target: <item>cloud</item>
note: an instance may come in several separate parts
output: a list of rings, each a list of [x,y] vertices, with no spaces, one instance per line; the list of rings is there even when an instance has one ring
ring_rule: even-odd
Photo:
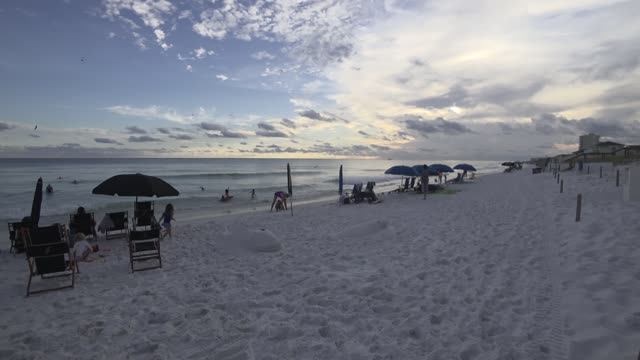
[[[265,130],[259,130],[254,133],[258,136],[265,137],[276,137],[287,138],[290,136],[282,131],[274,130],[269,131]]]
[[[128,139],[129,142],[162,142],[162,140],[160,139],[145,135],[141,136],[130,136]]]
[[[35,134],[29,134],[30,137],[35,138],[39,138],[42,136]]]
[[[197,126],[200,128],[207,131],[213,131],[217,133],[206,133],[207,136],[211,138],[214,137],[241,138],[246,138],[246,135],[236,132],[231,131],[225,127],[221,125],[213,123],[207,122],[202,122]]]
[[[201,46],[193,51],[197,59],[203,59],[208,55],[210,56],[215,54],[216,53],[212,50],[207,50]]]
[[[225,81],[230,78],[229,77],[223,74],[216,74],[218,75],[214,76],[222,81]]]
[[[8,146],[0,145],[0,155],[7,157],[36,158],[110,158],[133,157],[142,157],[163,155],[165,156],[172,151],[165,149],[136,149],[117,147],[89,147],[74,143],[67,143],[59,145],[35,146]]]
[[[175,135],[171,135],[168,137],[178,140],[193,140],[194,138],[195,137],[185,134],[173,134]]]
[[[274,126],[264,122],[260,122],[257,124],[258,128],[269,131],[273,131],[277,129]]]
[[[158,119],[180,123],[189,123],[193,120],[187,116],[183,116],[170,109],[164,109],[158,106],[153,105],[145,108],[138,108],[125,105],[118,105],[109,107],[103,109],[119,115],[133,117],[137,117],[149,119]]]
[[[294,105],[299,107],[310,108],[314,106],[315,106],[314,102],[310,100],[299,98],[292,98],[288,100]]]
[[[295,122],[287,118],[283,118],[280,123],[284,126],[291,128],[296,128],[296,126]]]
[[[369,134],[364,131],[360,130],[359,129],[358,134],[362,135],[366,137],[370,137],[370,134]]]
[[[373,10],[370,2],[363,0],[321,0],[309,3],[264,1],[260,0],[251,3],[224,1],[219,7],[209,7],[200,12],[199,21],[193,24],[193,31],[204,37],[219,40],[232,36],[238,39],[248,41],[254,39],[282,42],[286,45],[283,49],[288,56],[313,66],[321,66],[344,59],[353,52],[353,29],[366,23]]]
[[[126,127],[127,132],[133,134],[146,134],[147,132],[147,131],[137,126],[130,126]]]
[[[2,122],[0,122],[0,131],[4,131],[9,130],[14,128],[15,126]]]
[[[95,143],[112,144],[123,145],[123,144],[113,139],[107,138],[94,138]]]
[[[188,64],[187,64],[185,68],[186,68],[187,71],[192,72],[193,70],[192,65]]]
[[[157,128],[157,131],[163,134],[169,134],[171,133],[169,129],[165,128],[160,127],[162,128]]]
[[[473,132],[467,127],[459,123],[452,121],[448,121],[440,117],[429,121],[425,120],[421,117],[410,116],[406,116],[403,120],[407,124],[407,129],[416,131],[420,133],[424,136],[431,134],[441,133],[447,135],[458,135]]]
[[[255,59],[260,60],[266,59],[271,60],[275,59],[275,56],[270,53],[266,51],[260,51],[252,54],[251,53],[251,57]]]
[[[132,14],[141,20],[145,26],[150,27],[153,31],[159,46],[164,50],[168,49],[173,46],[166,42],[166,35],[160,28],[165,22],[165,18],[174,12],[176,8],[169,0],[155,0],[151,1],[145,0],[103,0],[104,10],[103,17],[113,20],[119,20],[126,24],[133,30],[140,28],[134,21],[125,15]],[[146,49],[145,40],[138,32],[132,32],[136,45],[142,49]]]
[[[312,110],[313,109],[310,109],[306,110],[298,111],[298,114],[303,117],[309,118],[309,119],[327,122],[335,122],[337,118],[333,117],[327,117],[322,115],[316,111]]]

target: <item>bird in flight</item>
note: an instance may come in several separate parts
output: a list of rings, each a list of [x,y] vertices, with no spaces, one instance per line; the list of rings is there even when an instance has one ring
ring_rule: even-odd
[[[34,130],[37,130],[37,125],[35,125]]]

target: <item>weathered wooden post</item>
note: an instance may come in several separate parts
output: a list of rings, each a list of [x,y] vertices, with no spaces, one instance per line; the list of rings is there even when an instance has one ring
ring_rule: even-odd
[[[560,186],[560,193],[563,193],[563,185],[564,181],[562,180],[561,179]]]
[[[600,172],[599,177],[602,178],[602,166],[600,166]]]
[[[577,199],[576,214],[576,222],[579,222],[581,218],[581,209],[582,195],[581,193],[577,195]]]
[[[616,187],[619,187],[619,184],[620,172],[618,168],[616,171]]]
[[[587,166],[587,174],[590,174],[590,166]]]

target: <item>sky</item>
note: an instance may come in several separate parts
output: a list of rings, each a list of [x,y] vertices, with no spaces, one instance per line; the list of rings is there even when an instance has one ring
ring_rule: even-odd
[[[578,136],[593,131],[608,140],[640,145],[640,10],[640,1],[592,0],[423,0],[101,0],[5,0],[0,3],[0,157],[212,157],[454,159],[501,160],[553,155],[577,150]]]

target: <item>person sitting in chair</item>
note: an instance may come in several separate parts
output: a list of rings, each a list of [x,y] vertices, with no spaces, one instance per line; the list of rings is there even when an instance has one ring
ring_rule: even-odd
[[[97,240],[96,228],[95,230],[96,225],[95,220],[91,218],[91,224],[83,224],[79,222],[88,217],[84,207],[78,207],[77,212],[73,217],[72,221],[69,224],[70,233],[73,234],[84,231],[86,235],[92,235]],[[90,225],[90,234],[87,234],[88,230],[82,228]]]

